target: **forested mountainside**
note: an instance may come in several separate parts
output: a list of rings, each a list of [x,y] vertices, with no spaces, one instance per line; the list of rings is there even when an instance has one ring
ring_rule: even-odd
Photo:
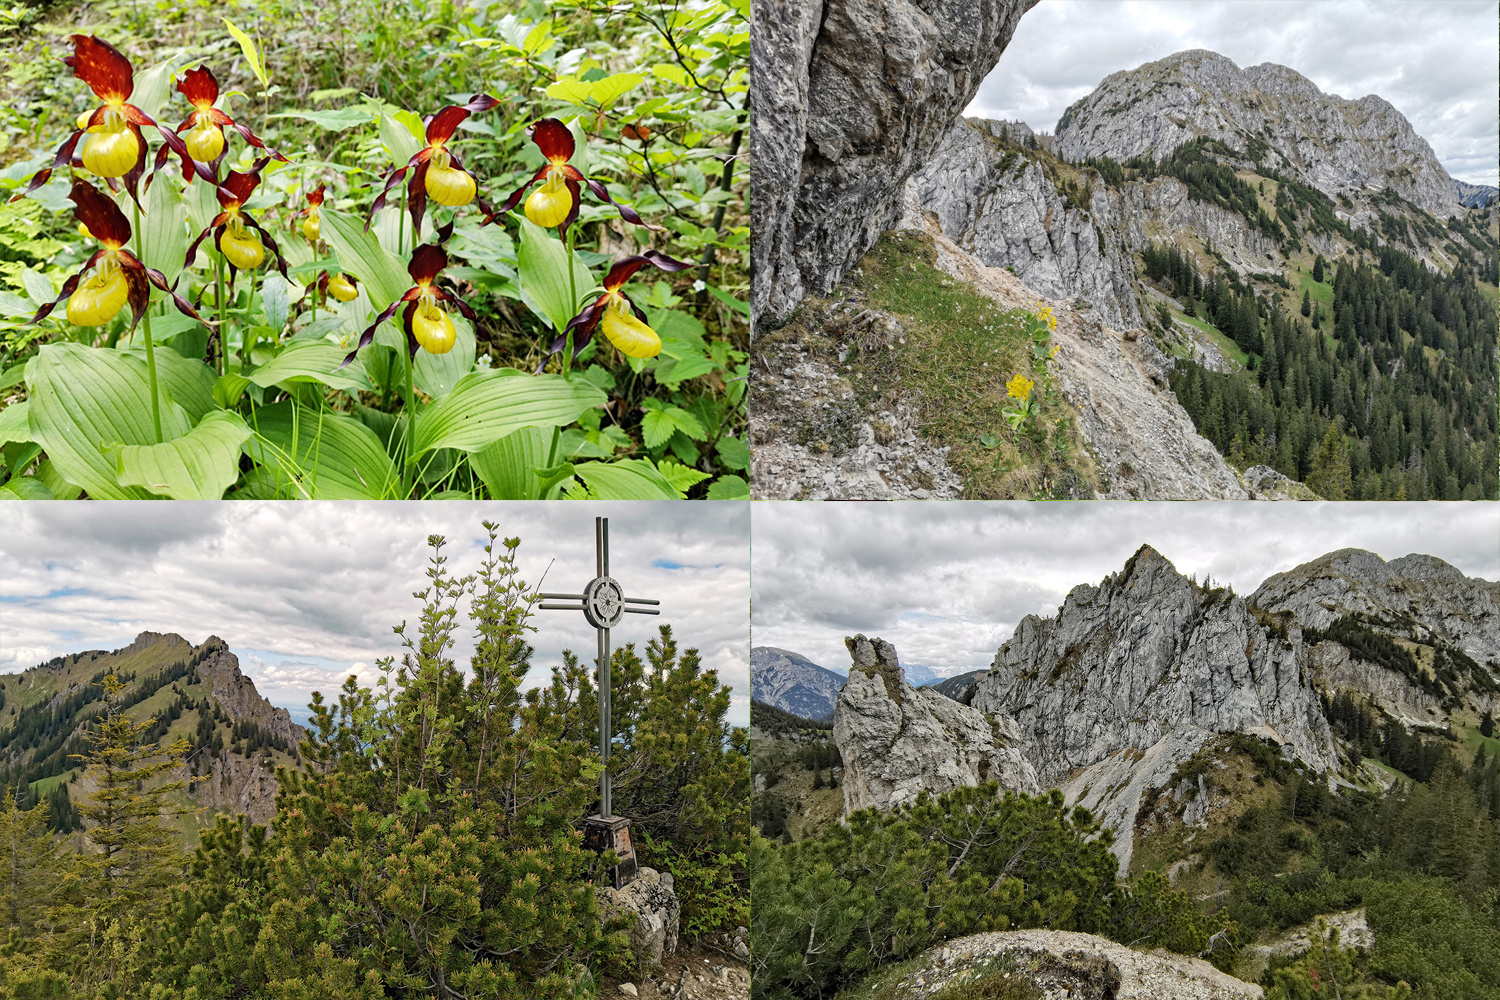
[[[113,651],[93,650],[59,657],[19,674],[0,676],[0,787],[12,788],[22,805],[45,798],[51,806],[53,828],[66,833],[81,826],[74,802],[90,793],[78,756],[89,752],[89,732],[106,713],[105,677],[113,674],[124,686],[117,699],[119,709],[140,720],[156,720],[141,736],[144,742],[166,745],[185,739],[189,747],[180,770],[190,815],[184,830],[211,823],[214,811],[241,812],[262,823],[274,812],[275,765],[295,761],[303,732],[284,709],[273,708],[256,690],[253,682],[240,673],[237,659],[220,638],[210,637],[197,647],[176,634],[142,633],[129,645]]]
[[[789,996],[816,996],[827,984],[858,985],[862,998],[1020,970],[1034,983],[1037,966],[973,967],[968,954],[982,944],[990,955],[1039,945],[1016,927],[1079,932],[1207,960],[1234,980],[1192,963],[1102,976],[1110,946],[1094,938],[1072,940],[1076,967],[1049,969],[1085,997],[1130,985],[1134,996],[1310,998],[1336,986],[1344,997],[1500,998],[1500,921],[1491,898],[1500,862],[1500,587],[1424,554],[1387,561],[1359,549],[1333,552],[1268,579],[1251,595],[1181,574],[1159,553],[1145,545],[1117,573],[1073,589],[1055,615],[1025,617],[960,702],[907,684],[891,645],[859,635],[848,640],[854,665],[834,713],[845,821],[811,830],[804,820],[790,844],[757,843],[757,958]],[[902,918],[940,908],[949,919],[912,931]],[[848,904],[836,914],[815,909],[834,884]],[[869,956],[830,945],[852,939],[849,910]],[[800,943],[814,938],[829,947],[808,952]]]
[[[1176,361],[1169,383],[1196,427],[1240,472],[1265,465],[1331,499],[1472,499],[1497,497],[1497,262],[1500,258],[1500,224],[1495,207],[1471,207],[1400,113],[1376,97],[1353,103],[1321,92],[1285,67],[1238,68],[1217,54],[1191,51],[1112,77],[1065,115],[1057,136],[1038,136],[1022,123],[961,119],[909,183],[908,194],[962,248],[989,266],[1008,268],[1042,296],[1081,298],[1118,330],[1139,325]]]

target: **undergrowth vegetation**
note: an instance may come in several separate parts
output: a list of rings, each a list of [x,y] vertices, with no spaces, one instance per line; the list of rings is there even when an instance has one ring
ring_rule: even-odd
[[[1056,499],[1094,495],[1098,478],[1070,410],[1051,372],[1046,337],[1034,340],[1036,316],[1023,310],[1008,310],[935,268],[935,249],[927,236],[906,230],[886,233],[862,259],[849,280],[864,302],[898,316],[906,335],[888,349],[849,359],[857,371],[856,394],[868,401],[897,397],[915,409],[923,435],[948,449],[948,463],[964,480],[965,499]],[[1012,419],[1018,400],[1027,408],[1023,420]],[[1027,384],[1011,388],[1018,374]]]
[[[0,259],[0,492],[19,497],[488,498],[730,498],[747,495],[743,404],[748,321],[746,171],[737,170],[747,113],[748,3],[731,0],[408,4],[371,0],[173,5],[114,0],[102,4],[17,7],[0,45],[8,64],[0,97]]]

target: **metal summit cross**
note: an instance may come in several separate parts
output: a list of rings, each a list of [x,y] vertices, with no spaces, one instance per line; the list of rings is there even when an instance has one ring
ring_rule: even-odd
[[[620,583],[609,575],[608,518],[596,516],[596,577],[587,584],[581,594],[542,593],[537,596],[543,600],[578,602],[561,604],[541,603],[539,609],[581,611],[597,634],[597,654],[600,756],[603,767],[600,778],[600,813],[585,819],[585,844],[597,851],[612,849],[620,859],[612,874],[615,889],[623,886],[636,878],[637,863],[629,835],[630,820],[612,815],[612,779],[609,768],[612,727],[611,723],[612,701],[610,674],[610,630],[621,622],[625,613],[658,615],[656,608],[632,607],[627,605],[660,605],[658,600],[625,597]]]

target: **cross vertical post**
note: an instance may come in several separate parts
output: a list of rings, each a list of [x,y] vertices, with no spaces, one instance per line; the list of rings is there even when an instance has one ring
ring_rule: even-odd
[[[625,613],[658,615],[656,607],[632,607],[627,605],[660,605],[658,600],[625,597],[621,585],[610,575],[608,518],[595,517],[596,577],[588,583],[581,594],[543,593],[536,595],[541,601],[558,600],[571,602],[564,604],[543,603],[538,606],[543,610],[582,610],[588,623],[596,629],[600,760],[599,814],[585,819],[585,842],[598,851],[613,849],[620,860],[613,872],[614,887],[619,888],[635,878],[637,866],[629,835],[630,820],[612,815],[612,776],[609,768],[612,740],[611,629],[620,623]]]

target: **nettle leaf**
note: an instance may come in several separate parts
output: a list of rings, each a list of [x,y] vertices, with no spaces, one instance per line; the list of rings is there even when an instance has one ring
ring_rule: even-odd
[[[179,500],[219,499],[239,475],[238,465],[241,446],[252,434],[238,414],[216,409],[183,436],[161,444],[124,446],[119,449],[117,463],[119,483],[124,486],[140,486],[156,494]]]
[[[713,500],[737,500],[748,499],[750,495],[748,484],[744,479],[738,476],[723,476],[710,485],[706,495],[706,499]]]
[[[55,343],[42,346],[28,364],[29,418],[33,441],[43,446],[61,478],[80,487],[97,499],[147,499],[145,490],[119,482],[117,462],[106,450],[110,445],[155,445],[147,371],[144,362],[132,356],[68,343]],[[174,403],[164,379],[160,387],[163,438],[169,440],[183,436],[191,428],[186,412]]]
[[[664,445],[675,433],[677,428],[671,416],[663,410],[648,410],[645,414],[641,424],[644,441],[648,449],[656,449]]]
[[[742,439],[731,437],[724,437],[716,444],[716,451],[724,465],[733,469],[744,469],[749,466],[751,459],[751,451]]]
[[[584,378],[565,379],[559,375],[540,375],[531,377],[512,369],[474,372],[464,376],[449,394],[433,404],[419,416],[414,455],[443,447],[474,453],[522,428],[563,426],[574,422],[586,410],[606,404],[607,395]]]

